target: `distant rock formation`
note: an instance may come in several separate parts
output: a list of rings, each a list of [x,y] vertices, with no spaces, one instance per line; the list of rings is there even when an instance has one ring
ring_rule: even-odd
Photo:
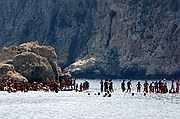
[[[13,45],[13,46],[3,48],[1,55],[1,62],[3,62],[4,63],[2,69],[6,66],[8,66],[10,67],[5,69],[11,71],[11,70],[15,72],[16,71],[22,75],[23,76],[27,78],[29,82],[35,82],[33,81],[40,82],[45,82],[50,79],[53,75],[53,79],[59,80],[58,79],[60,75],[62,75],[61,69],[57,64],[57,57],[54,48],[47,46],[41,46],[37,43],[39,42],[28,42],[30,43],[25,43],[18,46]]]
[[[15,44],[18,45],[24,42],[37,41],[44,45],[50,45],[56,49],[58,64],[64,69],[71,71],[76,75],[73,76],[82,76],[88,78],[94,76],[95,79],[98,76],[121,78],[126,77],[135,78],[158,77],[180,77],[180,0],[13,0],[4,0],[0,5],[0,39],[1,41],[0,46],[1,48]],[[57,73],[56,64],[55,64],[47,58],[47,60],[51,66],[55,75]],[[82,65],[78,63],[82,61],[88,61]],[[38,54],[35,52],[41,49],[33,49],[33,53]],[[42,57],[47,54],[41,54]],[[27,57],[31,56],[29,53]]]

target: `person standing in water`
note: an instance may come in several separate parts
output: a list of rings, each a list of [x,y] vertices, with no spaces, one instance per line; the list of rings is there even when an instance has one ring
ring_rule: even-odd
[[[57,94],[58,92],[58,84],[55,80],[54,85],[54,90]]]
[[[123,93],[126,89],[125,86],[125,80],[124,79],[122,83],[121,84],[121,88]]]
[[[176,91],[175,92],[174,80],[172,80],[171,88],[169,92],[170,93],[175,93]]]
[[[176,93],[179,93],[180,81],[177,81],[176,84]]]
[[[73,85],[75,91],[76,87],[75,89],[76,86],[76,78],[73,80]]]
[[[159,90],[158,83],[156,80],[154,84],[154,89],[157,94],[159,92],[158,88]]]
[[[108,85],[109,83],[107,79],[106,79],[104,83],[104,92],[107,92],[108,90]]]
[[[113,88],[113,84],[112,80],[109,80],[109,90],[111,93],[114,92]]]
[[[81,82],[80,87],[80,92],[84,91],[83,90],[83,86]]]
[[[148,85],[149,85],[147,81],[148,80],[145,80],[144,85],[144,92],[147,93],[148,93]]]
[[[138,82],[137,86],[136,84],[137,89],[137,92],[141,92],[141,88],[142,86],[140,82]]]
[[[103,85],[104,83],[102,79],[101,79],[100,83],[101,87],[101,94],[103,91]]]
[[[165,78],[163,82],[164,86],[164,92],[162,93],[167,93],[168,91],[168,85],[166,80]]]
[[[133,80],[129,80],[127,83],[127,91],[125,92],[131,92],[131,85],[132,87],[131,82]]]
[[[75,90],[77,93],[78,89],[78,84],[76,84]]]
[[[149,93],[154,93],[154,82],[151,82],[149,86]]]

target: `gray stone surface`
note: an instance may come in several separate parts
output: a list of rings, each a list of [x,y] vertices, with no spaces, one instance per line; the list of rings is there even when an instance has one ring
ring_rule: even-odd
[[[67,70],[72,71],[77,75],[84,76],[96,76],[125,77],[144,77],[149,75],[156,76],[180,76],[180,1],[178,0],[2,0],[0,3],[0,40],[1,38],[0,48],[14,44],[18,44],[29,41],[37,41],[41,44],[51,45],[56,49],[59,65]],[[95,59],[94,63],[85,63],[84,66],[76,66],[72,63],[79,61],[86,61],[91,58]]]

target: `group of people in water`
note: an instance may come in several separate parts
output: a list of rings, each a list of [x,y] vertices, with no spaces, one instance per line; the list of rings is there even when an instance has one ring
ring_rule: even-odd
[[[147,82],[149,81],[145,80],[142,85],[141,82],[138,81],[136,85],[136,92],[141,92],[143,91],[145,93],[169,93],[167,92],[172,93],[178,93],[180,92],[179,90],[180,86],[180,82],[179,80],[175,82],[173,79],[171,82],[171,86],[169,90],[168,87],[167,80],[165,79],[163,80],[157,81],[153,81],[149,83]],[[113,87],[113,83],[112,80],[104,80],[103,82],[102,78],[100,82],[101,88],[100,87],[101,91],[102,92],[112,92],[114,91]],[[126,82],[127,81],[123,80],[120,85],[120,88],[122,92],[130,93],[132,89],[132,80],[128,80],[126,84]]]
[[[101,78],[100,84],[101,86],[101,92],[109,92],[107,91],[112,92],[114,92],[113,85],[113,81],[111,80],[106,79],[104,82]]]
[[[168,88],[168,84],[165,78],[164,80],[160,81],[162,80],[158,81],[153,81],[149,83],[148,83],[146,79],[142,85],[139,81],[136,86],[137,88],[137,92],[141,92],[141,88],[144,87],[144,88],[143,92],[146,93],[168,93],[168,92],[171,93],[179,93],[180,81],[176,81],[176,86],[175,88],[174,80],[171,81],[171,85],[169,89]],[[131,85],[131,80],[130,80],[128,85]],[[124,89],[123,85],[122,86]]]
[[[62,79],[58,81],[56,81],[52,79],[48,81],[46,82],[48,83],[36,83],[38,82],[29,83],[24,80],[23,81],[19,81],[13,80],[15,81],[7,80],[3,82],[1,82],[0,87],[0,91],[5,91],[10,92],[8,93],[14,92],[14,93],[18,91],[24,92],[33,91],[41,91],[50,92],[54,92],[58,93],[58,91],[60,91],[75,90],[77,93],[78,91],[80,92],[84,90],[90,89],[89,88],[89,82],[87,80],[82,83],[80,83],[79,87],[78,84],[76,82],[76,79],[69,78],[67,79]]]
[[[59,84],[54,80],[50,81],[47,82],[47,84],[39,83],[36,82],[30,83],[23,81],[19,81],[19,82],[15,80],[14,82],[10,80],[8,80],[6,81],[1,83],[0,87],[0,91],[8,91],[9,93],[14,92],[14,93],[18,91],[24,92],[33,91],[46,91],[44,92],[53,91],[58,92],[59,88]]]
[[[76,79],[69,78],[67,79],[62,79],[58,81],[58,82],[52,79],[47,81],[47,83],[39,83],[35,82],[31,83],[25,82],[25,80],[19,82],[15,80],[14,81],[8,80],[0,83],[0,91],[8,91],[9,93],[12,92],[23,91],[21,92],[36,91],[54,92],[58,93],[58,91],[61,91],[74,90],[77,92],[81,92],[84,90],[88,90],[90,86],[89,82],[86,80],[82,83],[78,84],[76,81]],[[137,82],[136,86],[136,90],[137,92],[152,93],[178,93],[180,92],[179,87],[180,89],[180,83],[179,79],[178,81],[171,80],[171,85],[169,89],[168,88],[167,80],[164,79],[164,80],[148,82],[147,80],[143,81],[143,83],[139,82]],[[113,93],[114,91],[113,85],[113,81],[108,79],[104,80],[101,79],[100,84],[101,88],[100,86],[101,93],[104,92],[108,94]],[[120,85],[120,88],[122,92],[128,92],[130,93],[132,89],[132,80],[128,80],[126,83],[126,80],[123,80]]]

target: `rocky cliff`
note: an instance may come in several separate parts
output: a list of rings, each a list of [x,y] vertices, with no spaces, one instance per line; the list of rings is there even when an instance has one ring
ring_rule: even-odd
[[[0,48],[14,44],[18,44],[29,41],[38,41],[42,44],[50,45],[55,47],[57,53],[59,65],[74,73],[75,75],[79,76],[94,77],[98,76],[121,77],[132,77],[163,76],[167,76],[180,77],[180,0],[2,0],[0,3],[0,40],[1,38]]]

